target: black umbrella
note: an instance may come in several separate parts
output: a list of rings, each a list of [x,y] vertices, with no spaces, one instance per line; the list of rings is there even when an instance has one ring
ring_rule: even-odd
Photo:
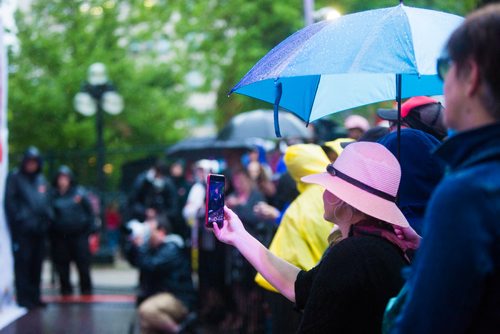
[[[255,148],[256,143],[257,142],[251,139],[243,140],[220,140],[210,137],[206,137],[202,138],[189,138],[178,142],[167,149],[166,153],[168,158],[180,158],[188,160],[211,159],[224,158],[224,155],[229,151],[236,152],[240,151],[242,154]]]
[[[273,110],[254,110],[239,114],[233,117],[218,134],[217,139],[222,140],[238,140],[250,138],[276,139],[274,124],[274,114]],[[307,128],[305,123],[295,115],[284,111],[279,111],[279,120],[282,137],[287,138],[296,138],[309,139],[314,136],[310,128]]]

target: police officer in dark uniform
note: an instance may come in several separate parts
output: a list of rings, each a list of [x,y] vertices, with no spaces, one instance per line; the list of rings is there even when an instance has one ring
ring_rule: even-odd
[[[51,199],[54,215],[54,220],[50,230],[50,235],[53,261],[60,280],[61,295],[70,295],[73,291],[70,280],[70,264],[73,260],[78,270],[79,276],[80,292],[84,295],[92,294],[92,286],[90,272],[91,255],[88,240],[89,234],[95,231],[95,218],[91,203],[84,188],[76,184],[73,173],[69,167],[63,165],[59,168],[54,181],[54,187],[51,193]]]
[[[45,253],[45,239],[50,220],[52,216],[48,193],[48,185],[42,173],[42,160],[39,150],[35,147],[31,147],[26,150],[19,168],[12,171],[7,178],[5,198],[5,210],[11,235],[15,267],[15,281],[17,300],[18,304],[29,309],[44,306],[40,298],[40,289],[42,265]]]

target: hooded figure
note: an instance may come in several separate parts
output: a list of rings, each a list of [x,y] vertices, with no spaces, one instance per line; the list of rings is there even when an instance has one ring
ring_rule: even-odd
[[[51,216],[47,200],[48,183],[41,172],[43,166],[43,162],[39,150],[35,147],[30,147],[25,152],[19,168],[11,172],[8,178],[7,184],[5,206],[11,234],[14,242],[15,242],[18,236],[24,234],[43,234],[47,231],[49,220]]]
[[[444,174],[444,166],[440,160],[432,154],[441,143],[435,137],[423,131],[408,128],[401,130],[400,162],[402,174],[398,195],[399,200],[398,205],[401,210],[415,231],[420,234],[422,233],[422,224],[427,204],[435,188],[442,178]],[[396,156],[397,154],[397,132],[392,132],[379,140],[378,142],[383,145]]]
[[[84,234],[86,236],[95,230],[94,219],[94,212],[86,190],[82,187],[77,185],[72,170],[67,166],[61,165],[53,181],[53,190],[51,196],[54,214],[54,221],[51,227],[51,232],[64,236]]]
[[[12,171],[7,178],[5,198],[5,209],[11,236],[15,265],[15,279],[18,305],[31,309],[44,305],[40,299],[40,287],[42,263],[44,258],[45,248],[45,237],[52,215],[48,195],[48,185],[42,173],[43,162],[39,150],[35,147],[29,147],[25,152],[19,168]]]
[[[63,165],[59,168],[54,181],[54,188],[51,195],[54,219],[50,232],[53,255],[53,259],[60,281],[61,295],[68,295],[72,293],[72,289],[70,281],[70,262],[75,262],[79,273],[80,289],[81,293],[87,295],[92,293],[92,287],[90,275],[90,267],[91,257],[88,240],[88,235],[94,231],[94,215],[91,203],[84,188],[76,185],[73,173],[69,167]]]

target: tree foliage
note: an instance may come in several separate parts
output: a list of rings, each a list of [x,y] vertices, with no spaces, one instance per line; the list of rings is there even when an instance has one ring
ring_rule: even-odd
[[[125,101],[125,110],[117,116],[105,115],[104,137],[108,150],[127,148],[140,145],[166,145],[174,142],[185,135],[186,131],[178,119],[194,119],[198,117],[192,109],[186,106],[187,91],[183,88],[184,74],[169,40],[164,41],[162,50],[157,33],[171,17],[171,8],[165,7],[161,10],[152,10],[139,1],[124,1],[117,3],[110,1],[39,1],[32,1],[30,10],[16,12],[19,45],[9,52],[10,73],[9,78],[9,123],[11,152],[17,153],[33,143],[44,151],[93,150],[96,142],[95,117],[85,117],[75,112],[72,100],[86,78],[89,65],[95,62],[103,62],[107,67],[108,75]],[[111,162],[118,166],[126,157]]]

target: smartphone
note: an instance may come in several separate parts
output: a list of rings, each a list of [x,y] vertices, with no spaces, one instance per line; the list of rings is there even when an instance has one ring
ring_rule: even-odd
[[[205,226],[212,229],[214,221],[221,229],[223,225],[224,215],[224,201],[225,179],[224,175],[214,174],[210,174],[207,176],[206,197],[206,209]]]

